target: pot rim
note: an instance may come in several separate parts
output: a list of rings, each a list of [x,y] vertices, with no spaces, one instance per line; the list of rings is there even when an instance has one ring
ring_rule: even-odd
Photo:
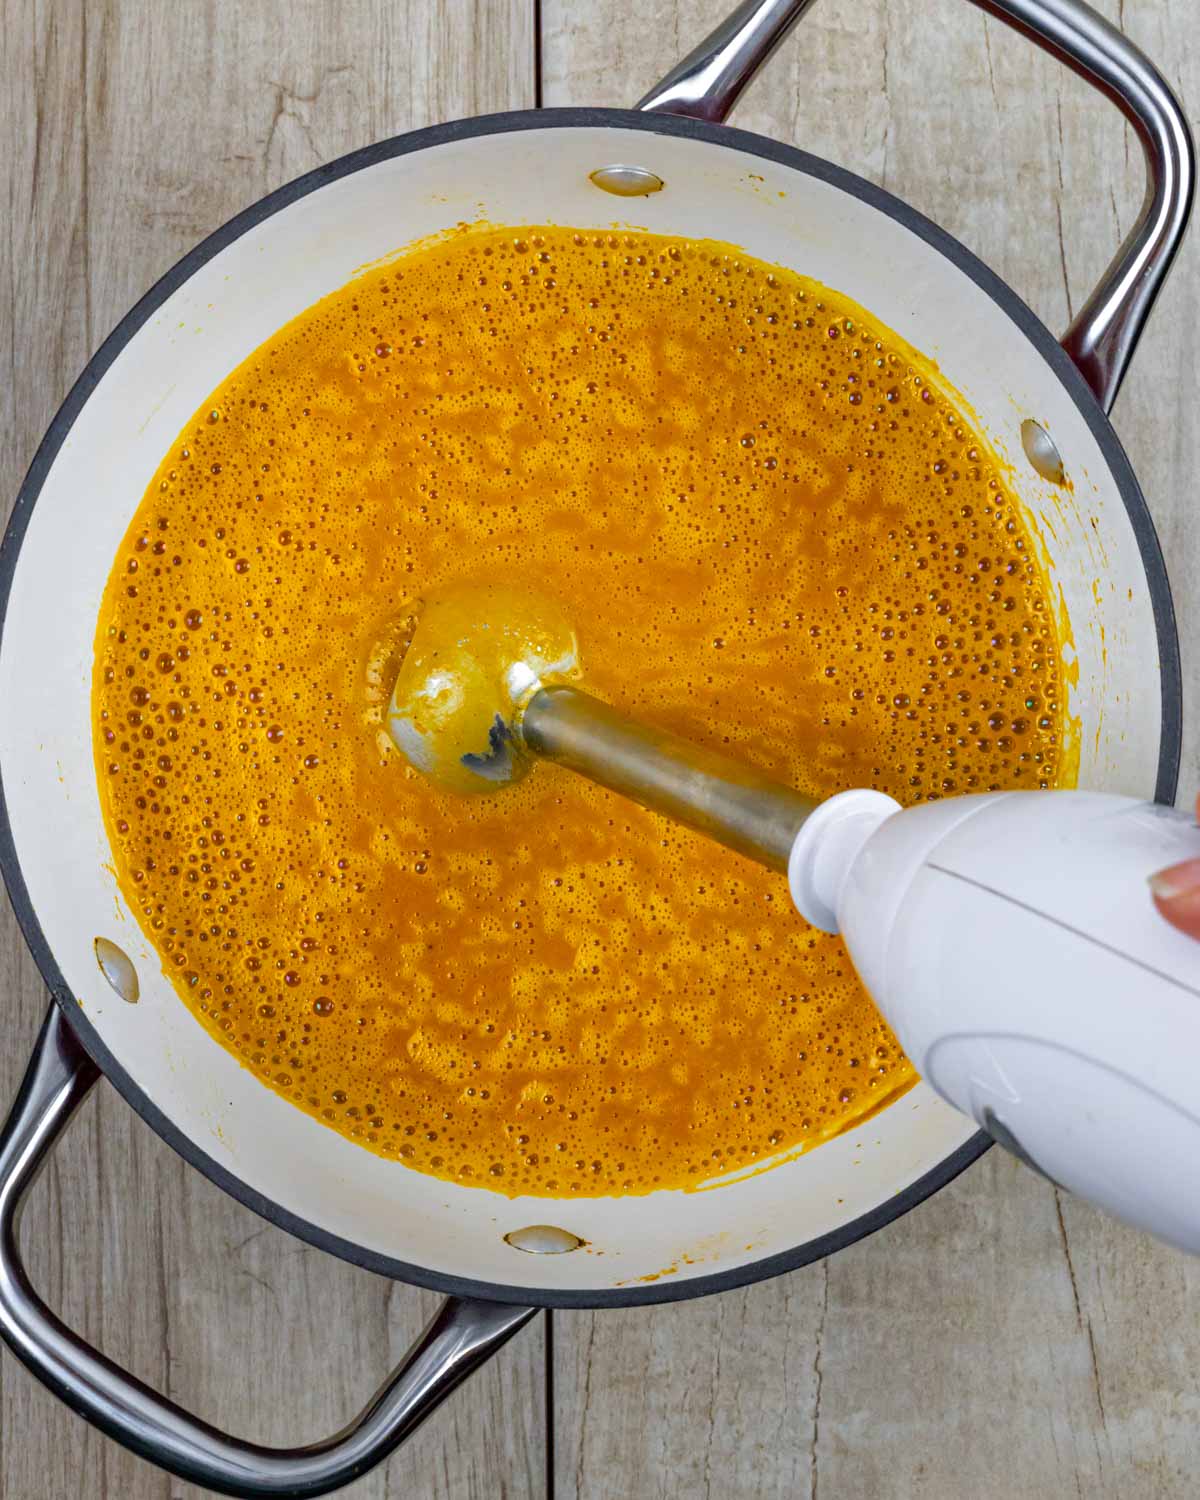
[[[902,200],[853,173],[797,148],[751,132],[677,115],[593,106],[514,111],[466,118],[394,136],[339,157],[274,190],[213,231],[166,272],[123,317],[87,363],[52,420],[20,488],[0,548],[0,638],[5,626],[9,599],[25,531],[46,478],[79,413],[119,353],[162,303],[218,252],[269,216],[339,178],[389,159],[454,141],[528,130],[617,127],[726,145],[834,185],[906,226],[975,282],[1033,344],[1086,421],[1113,475],[1134,532],[1150,593],[1160,660],[1162,720],[1155,798],[1162,803],[1174,801],[1180,759],[1182,708],[1181,670],[1175,616],[1161,548],[1141,489],[1113,427],[1069,355],[1023,300],[958,240]],[[736,1288],[801,1267],[852,1244],[897,1219],[951,1181],[990,1147],[992,1139],[981,1130],[903,1191],[836,1230],[760,1260],[674,1283],[582,1290],[521,1287],[460,1277],[370,1251],[282,1208],[207,1155],[151,1102],[102,1040],[69,989],[46,940],[27,891],[13,839],[0,766],[0,871],[23,935],[52,996],[91,1057],[130,1106],[191,1165],[248,1208],[307,1243],[380,1275],[453,1295],[552,1308],[603,1308],[670,1302]]]

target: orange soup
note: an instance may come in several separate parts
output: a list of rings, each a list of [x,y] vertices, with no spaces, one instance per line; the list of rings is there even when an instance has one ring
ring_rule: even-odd
[[[577,628],[587,688],[637,717],[738,756],[813,796],[870,785],[908,802],[986,788],[1055,786],[1068,778],[1057,626],[1019,506],[973,420],[931,367],[877,321],[830,290],[717,243],[544,228],[471,229],[372,268],[282,329],[215,390],[163,459],[116,558],[98,622],[93,700],[97,773],[120,886],[195,1019],[274,1091],[364,1146],[426,1173],[511,1194],[611,1195],[698,1184],[826,1140],[905,1091],[914,1071],[857,980],[839,940],[806,927],[780,878],[551,765],[494,798],[457,798],[413,773],[381,729],[408,605],[458,582],[503,579],[559,600]]]

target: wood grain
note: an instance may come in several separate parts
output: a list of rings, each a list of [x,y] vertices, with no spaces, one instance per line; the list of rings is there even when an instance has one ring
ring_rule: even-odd
[[[524,0],[370,0],[160,4],[152,0],[3,0],[0,44],[5,230],[0,239],[1,491],[6,509],[53,411],[99,341],[130,304],[193,243],[265,191],[329,158],[402,129],[457,115],[531,105],[535,94],[533,11]],[[336,1430],[365,1401],[431,1313],[437,1298],[343,1266],[268,1227],[182,1164],[104,1084],[54,1156],[26,1214],[24,1238],[33,1280],[70,1323],[150,1384],[236,1433],[281,1443],[311,1440]],[[539,1496],[545,1491],[544,1378],[541,1329],[535,1324],[456,1396],[388,1466],[351,1489],[357,1498]],[[201,1494],[136,1460],[74,1417],[6,1355],[0,1363],[0,1495],[5,1500],[179,1500]],[[45,1007],[44,991],[5,903],[0,929],[0,975],[6,1015],[0,1098],[11,1099]]]
[[[1194,1495],[1200,1470],[1200,1321],[1195,1317],[1196,1264],[1113,1224],[996,1153],[906,1219],[822,1265],[720,1299],[636,1312],[556,1317],[556,1475],[559,1500],[678,1495],[723,1497],[878,1496],[893,1500],[1015,1500],[1061,1494],[1165,1500]],[[1113,109],[1049,58],[960,0],[821,0],[743,100],[733,123],[803,146],[886,186],[948,228],[1008,280],[1053,329],[1064,327],[1134,219],[1143,191],[1141,153]],[[1115,420],[1148,497],[1173,578],[1187,684],[1200,668],[1200,599],[1191,584],[1200,560],[1194,478],[1200,450],[1200,414],[1190,395],[1200,380],[1200,241],[1193,235],[1163,296],[1116,407]],[[600,0],[588,7],[543,0],[543,94],[546,103],[631,104],[714,24],[724,7],[712,0]],[[1200,105],[1200,40],[1189,0],[1102,0],[1100,8],[1162,62],[1192,116]],[[1200,717],[1185,697],[1184,795],[1200,786]]]

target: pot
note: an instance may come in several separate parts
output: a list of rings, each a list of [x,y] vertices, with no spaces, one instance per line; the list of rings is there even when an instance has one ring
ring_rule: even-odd
[[[1087,77],[1121,106],[1144,144],[1150,182],[1142,217],[1060,344],[1007,286],[943,231],[879,188],[801,151],[721,125],[738,94],[812,0],[749,0],[634,110],[563,109],[465,120],[385,141],[320,168],[253,205],[193,250],[140,301],[97,352],[54,420],[23,485],[0,553],[1,857],[9,894],[54,1000],[0,1143],[0,1332],[35,1374],[102,1430],[179,1476],[237,1496],[317,1495],[347,1482],[384,1457],[464,1378],[542,1307],[610,1307],[694,1296],[750,1282],[825,1256],[896,1218],[977,1159],[990,1140],[921,1085],[866,1124],[804,1156],[714,1190],[597,1200],[513,1199],[432,1179],[362,1150],[260,1085],[181,1006],[112,878],[91,753],[90,692],[94,622],[112,558],[160,457],[210,389],[276,329],[373,260],[466,218],[606,227],[618,217],[660,234],[733,238],[759,259],[789,265],[844,292],[940,364],[1011,468],[1073,628],[1081,785],[1172,800],[1180,743],[1180,663],[1166,575],[1146,505],[1106,414],[1185,227],[1192,187],[1192,145],[1178,105],[1155,67],[1080,0],[976,0]],[[225,1436],[131,1378],[69,1331],[42,1303],[21,1268],[16,1219],[31,1178],[100,1074],[186,1159],[249,1207],[305,1240],[380,1273],[445,1291],[448,1301],[382,1390],[343,1434],[295,1451],[266,1449]],[[141,987],[136,1005],[116,994],[97,965],[97,938],[121,947]]]

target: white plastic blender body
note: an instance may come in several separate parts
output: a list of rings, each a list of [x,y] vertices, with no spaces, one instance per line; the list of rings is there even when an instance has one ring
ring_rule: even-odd
[[[940,1094],[1051,1179],[1176,1246],[1200,1253],[1200,944],[1175,931],[1154,909],[1146,882],[1151,873],[1200,854],[1200,834],[1191,818],[1161,806],[1087,792],[1003,793],[948,799],[905,810],[879,793],[853,790],[825,802],[797,837],[788,873],[796,905],[813,924],[842,934],[852,961],[919,1072]]]

